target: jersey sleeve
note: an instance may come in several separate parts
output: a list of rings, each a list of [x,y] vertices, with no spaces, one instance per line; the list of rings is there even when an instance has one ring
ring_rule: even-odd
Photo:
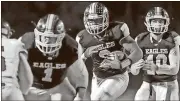
[[[19,38],[20,41],[21,39],[21,41],[24,45],[25,49],[31,49],[29,48],[33,47],[35,39],[35,37],[34,32],[28,32],[26,33]]]
[[[66,36],[66,43],[71,47],[76,50],[77,50],[78,46],[78,44],[75,39],[73,39],[70,35],[66,34],[65,38]]]
[[[23,55],[27,57],[28,56],[28,52],[26,48],[25,47],[24,43],[23,43],[20,41],[16,41],[16,45],[17,49],[18,53],[17,51],[18,54],[22,53],[25,54]]]
[[[82,39],[84,38],[83,33],[85,33],[85,30],[83,30],[79,32],[76,36],[76,41],[81,44],[83,40]]]
[[[111,26],[109,28],[111,31],[110,32],[110,36],[112,31],[113,33],[112,35],[114,36],[114,39],[119,40],[121,40],[130,35],[129,29],[126,23],[122,22],[117,22],[117,21],[113,23],[112,23],[108,26]]]
[[[125,23],[124,22],[120,29],[123,33],[124,37],[126,37],[130,35],[129,28],[127,24]]]
[[[176,42],[179,46],[180,44],[180,35],[174,31],[171,31],[172,37],[174,38],[175,44]]]
[[[142,33],[141,33],[135,37],[135,41],[139,44],[139,42],[145,38],[148,34],[148,32],[144,32]]]

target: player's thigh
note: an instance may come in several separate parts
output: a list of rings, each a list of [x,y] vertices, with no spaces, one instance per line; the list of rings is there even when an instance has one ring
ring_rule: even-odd
[[[125,75],[119,75],[116,77],[109,78],[104,81],[100,86],[93,90],[97,90],[95,91],[93,91],[91,97],[92,100],[114,100],[124,93],[128,85],[129,79],[129,78],[128,74],[123,74]]]
[[[14,87],[13,86],[12,91],[9,97],[8,96],[8,100],[19,100],[23,101],[24,99],[23,95],[21,91],[18,87]]]
[[[53,95],[51,98],[54,99],[58,98],[57,99],[58,101],[59,97],[58,96],[60,96],[60,99],[63,100],[73,100],[76,94],[75,88],[71,85],[67,78],[66,77],[63,81],[63,82],[60,83],[60,84],[55,87],[50,89],[48,92],[49,93]],[[56,94],[57,96],[57,97],[55,96]]]
[[[150,84],[147,82],[143,81],[142,85],[141,86],[138,90],[135,96],[135,100],[146,100],[147,101],[149,99],[150,93]]]
[[[178,82],[179,81],[175,80],[171,82],[168,82],[168,86],[170,91],[169,90],[170,94],[170,100],[172,101],[179,100],[179,87]]]
[[[25,100],[40,100],[47,101],[51,100],[51,96],[50,95],[47,91],[47,90],[40,89],[33,87],[32,86],[29,90],[28,94],[24,96],[25,98]]]

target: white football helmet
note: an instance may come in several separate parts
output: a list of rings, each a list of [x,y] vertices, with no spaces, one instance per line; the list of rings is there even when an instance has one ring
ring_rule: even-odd
[[[6,20],[2,19],[1,22],[2,20],[1,25],[1,34],[8,38],[10,38],[15,31],[14,30],[13,28],[12,30],[10,25]]]
[[[91,3],[85,10],[84,15],[84,24],[87,31],[89,33],[93,35],[96,35],[101,33],[108,28],[109,24],[109,16],[108,9],[102,4],[98,2],[93,2],[95,3]]]
[[[148,31],[151,33],[159,35],[168,31],[168,27],[170,23],[170,19],[168,14],[166,10],[161,7],[155,7],[150,10],[149,11],[146,16],[145,18],[145,22],[144,22],[146,26]],[[154,23],[151,22],[154,20],[160,20]]]
[[[36,46],[42,53],[46,54],[50,54],[50,55],[54,54],[61,48],[63,39],[64,39],[65,35],[66,31],[65,33],[65,28],[63,23],[62,20],[60,20],[58,16],[53,14],[49,14],[45,16],[40,19],[37,24],[35,30],[34,28],[35,38],[35,42]]]

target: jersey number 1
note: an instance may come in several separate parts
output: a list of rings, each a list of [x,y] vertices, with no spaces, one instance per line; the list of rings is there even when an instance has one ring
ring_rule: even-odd
[[[44,74],[45,72],[45,77],[42,78],[42,81],[51,82],[52,82],[52,77],[51,79],[53,69],[51,68],[47,68],[46,70],[45,68]]]
[[[1,67],[1,71],[5,71],[6,69],[5,59],[2,55],[1,58],[1,63],[2,63]],[[3,53],[4,51],[4,46],[1,46],[1,49]]]

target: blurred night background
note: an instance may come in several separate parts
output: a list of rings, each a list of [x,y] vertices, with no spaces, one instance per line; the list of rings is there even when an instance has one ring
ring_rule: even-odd
[[[38,19],[49,13],[53,13],[59,15],[60,17],[63,21],[65,25],[68,34],[74,38],[75,38],[76,34],[81,30],[84,29],[83,20],[83,13],[86,7],[93,2],[81,1],[55,1],[51,2],[35,1],[2,1],[1,4],[1,17],[8,21],[12,27],[15,31],[14,38],[18,38],[26,32],[34,31],[35,26],[30,22],[33,21],[37,23]],[[109,10],[110,14],[110,20],[113,21],[122,21],[127,23],[129,27],[131,34],[133,38],[138,34],[141,32],[146,31],[146,28],[144,24],[144,18],[146,14],[149,9],[155,6],[160,6],[167,10],[167,11],[171,18],[170,30],[173,30],[180,34],[180,2],[174,1],[175,2],[165,1],[162,2],[158,1],[135,1],[137,2],[129,1],[104,1],[106,2],[100,1],[105,5],[106,5]],[[140,86],[142,82],[141,75],[135,76],[130,75],[130,81],[129,86],[124,95],[122,99],[129,99],[133,98],[137,90]],[[179,72],[179,76],[178,80],[180,84],[180,74]]]

